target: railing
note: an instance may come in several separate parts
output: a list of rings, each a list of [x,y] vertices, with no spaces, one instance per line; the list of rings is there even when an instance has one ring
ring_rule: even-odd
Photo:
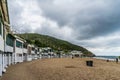
[[[23,49],[21,48],[16,47],[15,50],[16,53],[23,53]]]
[[[33,50],[32,49],[31,54],[35,54],[35,51]]]
[[[27,53],[28,50],[25,48],[23,48],[23,53]]]

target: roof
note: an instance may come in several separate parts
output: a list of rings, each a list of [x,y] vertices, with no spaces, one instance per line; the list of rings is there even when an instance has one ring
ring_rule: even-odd
[[[15,38],[24,42],[25,42],[27,41],[22,38],[16,35],[14,35]]]
[[[82,54],[82,52],[80,51],[71,51],[71,54]]]
[[[16,37],[12,34],[8,33],[8,35],[9,35],[14,38]]]

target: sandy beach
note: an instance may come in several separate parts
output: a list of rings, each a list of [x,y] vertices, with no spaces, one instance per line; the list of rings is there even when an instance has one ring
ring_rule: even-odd
[[[19,63],[15,65],[13,65],[8,68],[6,73],[2,76],[0,80],[120,80],[120,63],[111,62],[107,62],[103,60],[92,59],[88,58],[73,58],[75,59],[67,58],[62,58],[60,59],[46,59],[36,60],[29,62]],[[91,67],[86,66],[86,61],[88,60],[93,60],[95,66]]]

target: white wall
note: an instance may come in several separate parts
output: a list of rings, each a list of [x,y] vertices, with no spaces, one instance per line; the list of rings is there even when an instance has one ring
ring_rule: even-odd
[[[27,61],[32,61],[32,55],[28,55],[27,57]]]
[[[0,50],[3,51],[4,51],[4,41],[2,36],[0,34]]]
[[[17,46],[16,49],[15,53],[19,53],[23,54],[23,48],[19,48]]]
[[[16,47],[16,62],[23,62],[23,48],[20,48]],[[19,54],[22,54],[22,56],[17,55]]]
[[[27,53],[28,52],[27,49],[23,48],[23,53]]]
[[[32,49],[31,54],[35,54],[35,50],[34,52]]]
[[[13,52],[13,47],[6,45],[5,46],[5,52]]]
[[[3,33],[3,24],[0,23],[1,24],[1,28],[2,32],[1,30],[2,34],[0,34],[0,50],[3,51],[4,51],[4,46]]]
[[[17,56],[17,62],[23,62],[23,56],[19,57],[21,56]]]
[[[0,53],[0,76],[2,76],[2,66],[3,68],[2,63],[2,53]]]

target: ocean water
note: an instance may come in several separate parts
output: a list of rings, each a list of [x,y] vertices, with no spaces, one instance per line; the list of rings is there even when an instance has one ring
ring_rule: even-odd
[[[116,60],[114,59],[118,58],[118,56],[97,56],[93,58],[99,59],[110,60]]]

